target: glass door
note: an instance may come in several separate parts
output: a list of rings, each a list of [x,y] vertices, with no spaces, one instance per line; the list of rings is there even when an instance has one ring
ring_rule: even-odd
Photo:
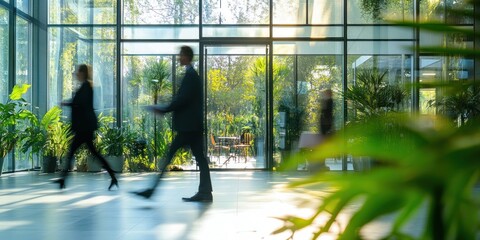
[[[204,53],[204,77],[206,84],[205,94],[206,98],[206,127],[208,154],[213,168],[232,169],[263,169],[267,167],[266,163],[267,115],[267,100],[268,52],[268,45],[263,44],[257,45],[248,45],[217,44],[213,45],[205,45],[203,49]]]

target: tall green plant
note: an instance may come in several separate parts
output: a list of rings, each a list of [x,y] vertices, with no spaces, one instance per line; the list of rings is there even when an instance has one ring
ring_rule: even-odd
[[[448,84],[448,86],[444,85],[437,85],[436,87],[446,88],[444,89],[448,91],[446,95],[430,101],[428,103],[430,107],[437,107],[442,109],[448,115],[452,116],[457,125],[464,125],[466,121],[480,115],[480,93],[479,86],[475,86],[476,84],[466,81],[468,82]]]
[[[158,97],[162,90],[169,84],[167,81],[170,75],[169,62],[161,60],[159,61],[153,60],[148,62],[146,67],[143,72],[144,79],[147,87],[151,93],[152,97],[154,101],[154,105],[158,103]]]
[[[384,79],[388,71],[380,72],[377,68],[372,69],[359,69],[356,75],[356,83],[348,88],[344,95],[346,100],[351,101],[351,106],[357,111],[356,119],[359,120],[386,114],[386,113],[398,110],[400,105],[404,100],[407,95],[406,89],[402,88],[401,86],[389,84]]]
[[[22,98],[22,95],[26,93],[30,87],[30,85],[26,84],[20,85],[15,85],[6,103],[0,103],[0,158],[4,158],[15,146],[19,141],[20,143],[24,133],[23,129],[17,128],[20,126],[25,126],[18,124],[22,121],[25,121],[29,119],[34,119],[34,115],[27,109],[28,104],[26,100]]]

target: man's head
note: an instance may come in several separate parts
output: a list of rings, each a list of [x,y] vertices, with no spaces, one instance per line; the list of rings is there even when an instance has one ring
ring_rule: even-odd
[[[180,55],[179,57],[180,63],[183,67],[183,65],[188,65],[192,62],[193,58],[193,50],[188,46],[182,46],[180,50]]]

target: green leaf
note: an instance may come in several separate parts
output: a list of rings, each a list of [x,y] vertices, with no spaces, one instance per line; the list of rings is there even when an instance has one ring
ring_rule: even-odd
[[[380,194],[370,195],[362,205],[362,207],[358,210],[357,210],[349,221],[347,226],[343,232],[340,236],[339,240],[344,240],[357,239],[360,231],[366,224],[379,217],[386,214],[392,213],[398,210],[402,207],[404,203],[404,199],[393,192],[386,191]]]
[[[46,112],[42,119],[40,123],[40,124],[46,131],[49,127],[50,126],[56,124],[60,121],[60,118],[62,110],[57,105]]]
[[[9,96],[11,100],[20,100],[23,94],[25,94],[31,86],[32,85],[27,84],[23,84],[21,85],[15,85],[10,96]]]

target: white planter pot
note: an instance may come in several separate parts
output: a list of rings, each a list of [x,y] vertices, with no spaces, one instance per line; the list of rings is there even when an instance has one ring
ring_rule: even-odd
[[[108,163],[113,170],[114,171],[119,173],[123,171],[123,168],[125,160],[124,156],[107,156],[105,157]]]

